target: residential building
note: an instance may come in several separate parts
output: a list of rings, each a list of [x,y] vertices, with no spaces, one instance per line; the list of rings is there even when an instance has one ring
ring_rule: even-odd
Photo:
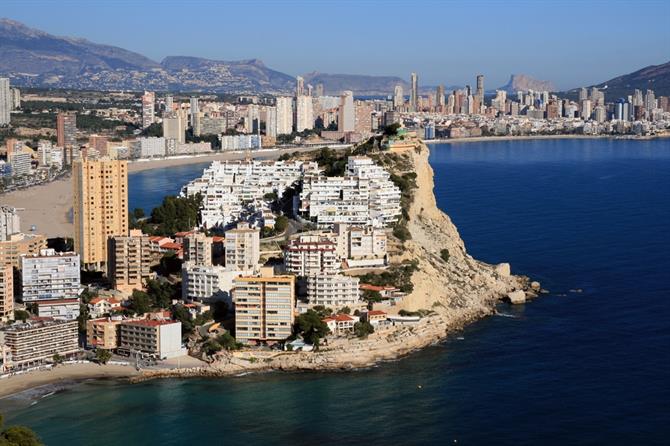
[[[284,252],[284,260],[287,272],[299,276],[308,276],[320,274],[334,274],[339,270],[340,266],[336,250],[336,244],[326,237],[309,235],[304,235],[290,241]]]
[[[142,128],[146,128],[155,122],[155,93],[151,92],[145,91],[142,97]]]
[[[114,320],[107,318],[100,319],[91,319],[86,322],[86,342],[88,347],[110,350],[114,350],[118,348],[119,342],[119,337],[120,325],[123,321],[122,319]]]
[[[64,357],[74,356],[80,352],[78,344],[78,321],[36,320],[29,320],[24,323],[15,323],[4,329],[4,341],[6,349],[4,361],[4,370],[18,370],[53,361],[54,354]]]
[[[113,236],[108,239],[108,244],[107,277],[111,280],[113,288],[124,293],[129,294],[135,289],[142,290],[147,282],[151,277],[151,249],[149,236],[142,234],[141,230],[130,230],[129,236]]]
[[[300,132],[313,129],[314,127],[313,104],[312,97],[308,96],[299,96],[295,97],[296,107],[295,132]]]
[[[11,167],[11,172],[12,176],[16,177],[30,174],[32,167],[32,155],[29,153],[20,152],[16,152],[11,154],[9,158],[9,163]]]
[[[111,313],[122,309],[121,301],[115,298],[111,297],[95,297],[88,303],[88,307],[89,313],[92,318],[98,318]]]
[[[222,151],[247,150],[247,149],[254,150],[260,150],[262,147],[262,139],[260,135],[250,134],[248,135],[223,135],[219,136]]]
[[[128,216],[127,161],[104,159],[99,160],[85,160],[76,162],[73,168],[74,200],[74,242],[75,250],[81,257],[81,262],[87,266],[101,267],[107,260],[107,238],[115,236],[125,236],[128,232]]]
[[[193,131],[193,135],[200,136],[201,132],[200,121],[201,118],[200,113],[198,98],[196,97],[190,97],[190,123]]]
[[[55,320],[76,320],[80,314],[80,302],[79,298],[73,298],[69,299],[48,300],[36,302],[37,310],[37,315],[42,318],[51,318]]]
[[[77,131],[76,122],[76,112],[59,112],[57,116],[57,125],[56,129],[57,137],[57,146],[70,149],[77,146],[77,142],[76,135]],[[71,159],[68,159],[68,163],[71,163]]]
[[[276,276],[267,269],[263,269],[260,276],[245,276],[234,279],[233,297],[235,308],[235,334],[238,341],[244,343],[256,343],[263,342],[272,343],[282,341],[291,335],[294,320],[295,292],[295,276]]]
[[[88,144],[89,148],[97,152],[99,156],[108,156],[108,149],[109,141],[108,137],[94,134],[89,136],[89,140]]]
[[[0,322],[7,322],[14,319],[14,290],[13,269],[11,265],[4,264],[0,264]]]
[[[12,109],[12,96],[10,86],[10,82],[9,78],[0,78],[0,126],[5,126],[10,124],[10,113]]]
[[[146,320],[124,321],[119,324],[120,329],[119,334],[119,342],[118,349],[129,354],[134,354],[139,353],[161,359],[167,359],[185,355],[187,350],[182,347],[182,341],[181,322],[177,321],[163,320]]]
[[[352,132],[355,130],[356,122],[356,110],[353,97],[353,91],[344,91],[340,97],[340,101],[338,111],[338,131],[343,132]]]
[[[191,262],[185,262],[182,267],[182,296],[183,300],[193,302],[193,301],[200,302],[225,301],[232,309],[232,297],[231,292],[233,285],[233,280],[240,275],[246,275],[253,274],[253,270],[241,271],[228,271],[224,266],[207,266],[197,265]]]
[[[179,144],[185,144],[185,131],[186,131],[184,119],[183,120],[182,115],[176,112],[168,112],[164,114],[162,123],[163,129],[163,137],[166,141],[171,139],[175,140]]]
[[[276,135],[287,134],[291,134],[293,129],[293,99],[290,97],[276,97],[276,104],[277,113],[276,124]]]
[[[64,299],[74,299],[78,298],[81,286],[80,277],[80,256],[74,252],[57,252],[52,249],[42,249],[39,254],[25,255],[21,256],[22,302],[36,302],[45,300]]]
[[[166,153],[166,139],[163,137],[142,137],[144,138],[139,138],[131,143],[131,153],[133,158],[146,158],[165,157]]]
[[[196,265],[205,266],[212,266],[212,248],[213,238],[201,232],[196,232],[188,235],[183,238],[183,258],[184,262],[192,262]]]
[[[9,240],[11,235],[15,234],[20,233],[20,218],[17,212],[16,208],[0,205],[0,241],[5,241]]]
[[[30,234],[18,233],[9,236],[8,240],[4,241],[0,241],[0,265],[9,265],[17,269],[20,269],[21,256],[39,254],[41,250],[47,247],[46,236],[38,234]]]
[[[325,274],[321,273],[307,277],[307,295],[310,305],[322,305],[328,308],[337,309],[354,306],[360,303],[359,279],[355,277],[346,276],[338,274]]]
[[[366,137],[371,134],[372,130],[372,120],[373,106],[367,102],[363,101],[357,101],[355,104],[355,123],[354,132]]]
[[[355,324],[357,322],[359,322],[359,318],[355,316],[344,314],[335,314],[337,315],[330,316],[323,319],[330,331],[334,336],[345,336],[349,334],[353,333]]]
[[[240,271],[255,270],[258,265],[260,257],[260,230],[256,228],[250,228],[248,223],[240,222],[235,229],[226,231],[224,244],[225,254],[225,266],[228,271]]]
[[[394,89],[393,100],[393,110],[397,110],[404,106],[404,94],[402,85],[396,85]]]
[[[418,88],[418,75],[415,73],[411,73],[410,78],[410,89],[411,87],[410,94],[410,111],[419,111],[419,106],[418,101],[419,103]]]

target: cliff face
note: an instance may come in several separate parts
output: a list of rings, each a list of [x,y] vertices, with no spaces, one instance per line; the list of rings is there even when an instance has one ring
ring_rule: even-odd
[[[469,255],[455,225],[448,216],[437,207],[434,191],[434,174],[428,160],[430,151],[426,145],[420,143],[416,150],[412,149],[406,151],[417,175],[414,198],[409,208],[409,220],[407,226],[413,238],[405,242],[403,253],[391,260],[417,260],[420,268],[412,276],[414,290],[405,300],[403,308],[414,311],[421,309],[432,310],[443,316],[455,316],[480,312],[490,312],[495,300],[516,289],[524,287],[525,278],[510,275],[509,264],[489,265],[476,260]],[[446,262],[441,255],[443,249],[449,250],[449,258]]]

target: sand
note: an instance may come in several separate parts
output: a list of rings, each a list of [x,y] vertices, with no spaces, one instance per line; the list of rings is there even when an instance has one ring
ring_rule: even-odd
[[[66,364],[60,365],[51,370],[34,371],[21,375],[13,376],[6,378],[0,380],[0,398],[6,397],[26,390],[50,384],[67,383],[90,379],[128,378],[139,373],[132,366],[114,365],[101,365],[90,363],[82,364]]]

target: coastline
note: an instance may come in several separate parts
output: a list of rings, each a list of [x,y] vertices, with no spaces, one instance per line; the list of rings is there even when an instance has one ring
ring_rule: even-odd
[[[670,133],[646,136],[620,135],[575,135],[577,134],[539,135],[509,136],[489,136],[437,139],[423,141],[428,144],[470,143],[483,142],[513,141],[517,140],[521,141],[526,140],[549,140],[572,139],[607,139],[633,141],[644,141],[658,139],[670,138]]]

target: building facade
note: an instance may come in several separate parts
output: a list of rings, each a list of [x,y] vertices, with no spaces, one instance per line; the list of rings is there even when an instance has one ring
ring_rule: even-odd
[[[240,271],[255,270],[258,266],[260,258],[260,230],[256,228],[250,228],[248,223],[241,222],[237,224],[236,229],[226,231],[224,244],[225,254],[225,266],[228,271]]]
[[[135,289],[142,290],[147,282],[151,277],[151,249],[149,236],[145,235],[139,230],[131,230],[129,236],[113,236],[108,239],[108,245],[107,276],[111,280],[113,288],[129,295]]]
[[[20,219],[16,209],[12,207],[6,206],[0,206],[0,241],[8,241],[13,234],[20,233]]]
[[[4,365],[7,370],[15,370],[39,365],[52,361],[55,354],[65,357],[73,356],[80,352],[78,344],[78,321],[57,321],[53,320],[39,321],[30,320],[24,323],[15,323],[4,330],[5,345],[8,353],[5,359]]]
[[[181,334],[181,322],[166,320],[136,320],[134,321],[125,321],[120,324],[119,339],[119,343],[118,348],[130,354],[140,353],[154,357],[158,359],[168,359],[186,354],[186,350],[182,348]]]
[[[7,322],[14,319],[14,290],[13,269],[11,265],[4,265],[0,264],[0,322]]]
[[[35,302],[47,300],[74,299],[78,298],[81,286],[80,277],[80,258],[78,254],[73,252],[57,252],[52,249],[42,249],[39,254],[21,256],[22,302]]]
[[[318,274],[307,277],[307,295],[310,305],[322,305],[328,308],[337,309],[354,306],[360,303],[359,278],[335,274]]]

